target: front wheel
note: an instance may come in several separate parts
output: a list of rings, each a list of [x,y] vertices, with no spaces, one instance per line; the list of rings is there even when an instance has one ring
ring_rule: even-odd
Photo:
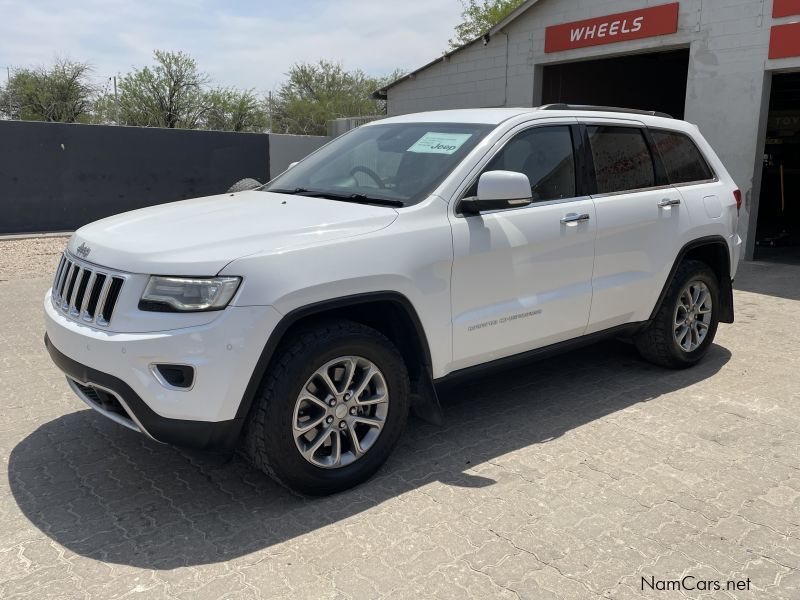
[[[636,347],[646,360],[665,367],[679,369],[694,365],[706,354],[713,342],[718,325],[719,285],[715,274],[705,263],[688,259],[679,266],[655,317],[648,327],[635,338]]]
[[[281,483],[299,492],[312,495],[323,495],[341,491],[365,481],[385,462],[398,440],[406,422],[409,408],[409,382],[405,365],[398,351],[387,338],[375,330],[353,321],[323,322],[295,336],[280,349],[262,383],[249,421],[245,448],[251,461]]]

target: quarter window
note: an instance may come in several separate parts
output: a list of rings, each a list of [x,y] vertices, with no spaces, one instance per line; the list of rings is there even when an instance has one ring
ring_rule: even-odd
[[[587,130],[596,174],[597,193],[612,193],[647,188],[655,186],[655,173],[653,160],[642,130],[635,127],[603,126],[588,126]]]
[[[673,131],[651,130],[653,139],[664,164],[669,181],[672,185],[712,180],[714,175],[700,151],[692,140],[685,134]]]
[[[571,130],[568,125],[562,126],[547,126],[531,128],[518,134],[494,156],[484,171],[504,170],[525,173],[531,184],[533,202],[571,198],[576,196],[575,162],[574,157]],[[477,195],[477,185],[466,195]]]

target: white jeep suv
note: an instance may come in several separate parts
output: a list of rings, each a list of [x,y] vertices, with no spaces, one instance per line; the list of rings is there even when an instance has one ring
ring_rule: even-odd
[[[456,110],[407,115],[370,123],[334,140],[259,189],[151,207],[107,218],[81,228],[72,236],[45,300],[47,349],[77,395],[107,417],[162,442],[205,448],[242,449],[252,462],[284,484],[308,494],[328,494],[362,482],[379,468],[399,439],[410,409],[435,422],[440,416],[437,383],[611,336],[630,336],[645,359],[670,368],[686,368],[704,357],[720,322],[733,322],[732,280],[741,250],[737,227],[740,191],[695,125],[646,111],[553,105],[538,108]]]

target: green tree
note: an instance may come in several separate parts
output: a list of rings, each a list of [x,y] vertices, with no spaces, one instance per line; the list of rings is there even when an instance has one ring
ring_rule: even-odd
[[[241,91],[229,88],[216,88],[205,93],[205,103],[207,107],[204,117],[203,129],[243,132],[257,132],[266,130],[270,124],[265,104],[252,90]]]
[[[210,88],[210,77],[200,70],[194,58],[185,53],[155,50],[153,65],[134,70],[119,78],[118,86],[120,125],[191,129],[206,129],[236,131],[262,131],[266,129],[268,122],[265,106],[252,90],[241,91],[224,87]],[[114,94],[108,93],[97,101],[96,121],[103,123],[116,123],[116,108]]]
[[[120,78],[118,82],[119,106],[121,124],[137,126],[145,126],[192,129],[198,127],[208,109],[205,87],[209,81],[209,77],[198,69],[196,61],[190,56],[182,52],[171,52],[156,50],[154,54],[155,64],[134,70]],[[102,101],[102,112],[101,119],[107,122],[114,122],[114,96],[106,95]]]
[[[13,70],[6,86],[0,89],[0,113],[10,119],[74,123],[88,121],[92,107],[92,100],[96,91],[90,80],[91,67],[85,63],[57,58],[52,66]]]
[[[462,15],[463,22],[455,27],[455,37],[449,41],[450,48],[455,49],[480,37],[490,30],[493,26],[500,22],[522,4],[525,0],[460,0],[463,8]]]
[[[383,85],[383,79],[366,75],[362,70],[347,71],[338,63],[321,60],[317,63],[300,63],[293,65],[287,75],[288,79],[278,89],[271,104],[272,121],[275,132],[281,133],[326,135],[326,122],[336,118],[380,114],[385,113],[385,103],[371,98],[372,93]]]

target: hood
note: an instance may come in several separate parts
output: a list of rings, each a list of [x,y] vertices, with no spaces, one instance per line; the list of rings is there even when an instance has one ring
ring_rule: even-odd
[[[386,227],[396,219],[398,212],[391,208],[324,199],[256,191],[246,191],[181,201],[132,211],[100,220],[80,228],[69,242],[68,249],[74,255],[101,266],[136,273],[176,275],[214,275],[230,262],[238,258],[260,252],[278,252],[372,232]]]

